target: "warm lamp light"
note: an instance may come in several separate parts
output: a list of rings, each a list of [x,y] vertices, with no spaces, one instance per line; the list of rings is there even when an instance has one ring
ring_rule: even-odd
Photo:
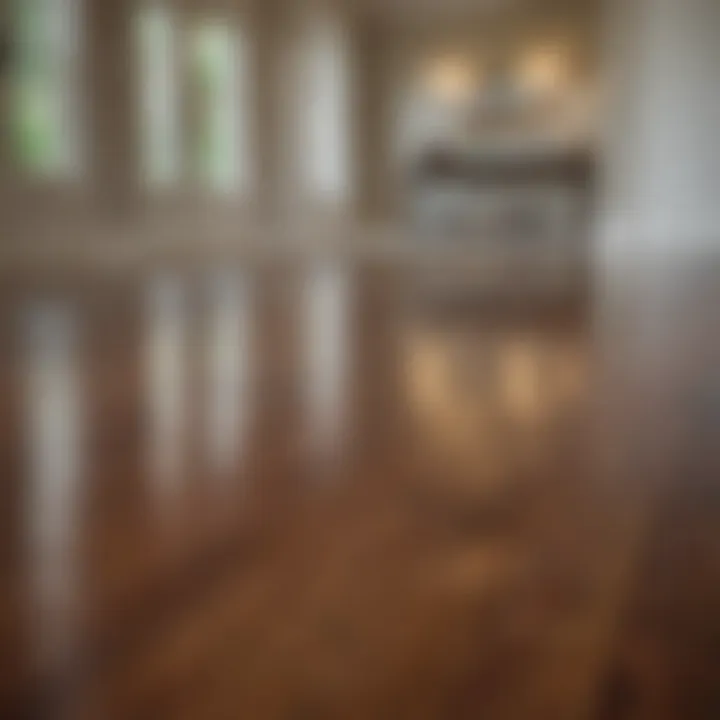
[[[568,76],[568,68],[566,54],[560,47],[545,47],[530,52],[522,61],[519,71],[519,80],[522,87],[533,94],[547,94],[558,90],[565,82]]]
[[[445,102],[456,103],[468,102],[476,94],[478,87],[478,81],[475,70],[471,64],[462,58],[451,58],[447,57],[435,61],[429,66],[426,78],[426,84],[433,95]]]

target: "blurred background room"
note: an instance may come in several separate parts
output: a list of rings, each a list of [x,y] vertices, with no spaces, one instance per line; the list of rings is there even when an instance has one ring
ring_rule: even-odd
[[[712,720],[720,711],[720,0],[6,0],[0,14],[0,718],[83,720],[126,718],[609,720]]]

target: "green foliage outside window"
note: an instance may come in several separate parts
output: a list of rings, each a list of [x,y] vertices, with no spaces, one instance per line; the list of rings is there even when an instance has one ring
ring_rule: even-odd
[[[193,172],[202,185],[219,190],[231,189],[234,183],[236,166],[235,127],[237,120],[235,109],[236,97],[235,86],[234,37],[230,26],[222,23],[208,23],[198,27],[193,36],[191,63],[191,77],[194,108],[192,150]]]
[[[68,34],[70,18],[66,15],[71,5],[61,0],[14,0],[13,6],[15,23],[14,54],[11,88],[12,97],[11,124],[12,140],[11,144],[16,162],[23,170],[35,175],[51,176],[63,173],[68,168],[71,158],[68,138],[64,134],[65,106],[67,99],[68,60],[72,52],[72,37]]]

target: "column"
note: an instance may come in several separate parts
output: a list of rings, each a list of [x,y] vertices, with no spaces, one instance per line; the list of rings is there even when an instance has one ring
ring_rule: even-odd
[[[136,113],[137,101],[134,85],[133,65],[132,10],[135,4],[129,0],[110,2],[103,0],[86,0],[88,30],[87,69],[86,74],[88,118],[88,163],[96,210],[104,217],[119,220],[125,219],[136,207],[138,180],[138,145],[136,135]]]
[[[0,3],[0,215],[3,219],[3,224],[8,230],[8,236],[12,236],[11,227],[11,213],[14,209],[15,204],[10,197],[12,186],[10,145],[9,141],[10,121],[11,64],[13,60],[12,53],[11,20],[11,12],[10,3]]]
[[[604,190],[600,220],[600,252],[614,258],[626,255],[687,252],[720,247],[720,84],[716,78],[720,62],[720,4],[715,0],[610,0],[606,38],[608,122],[604,150]]]
[[[267,222],[276,219],[280,209],[280,200],[283,152],[282,143],[282,100],[280,90],[282,79],[282,53],[286,49],[283,40],[282,10],[278,2],[268,2],[256,5],[252,23],[256,51],[255,76],[252,83],[255,100],[255,133],[257,181],[258,219]]]

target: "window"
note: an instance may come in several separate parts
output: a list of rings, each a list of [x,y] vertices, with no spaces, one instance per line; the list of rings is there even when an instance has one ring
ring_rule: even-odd
[[[80,168],[79,137],[79,111],[80,29],[79,0],[14,0],[13,9],[16,55],[11,78],[11,116],[10,120],[11,148],[15,161],[25,174],[46,179],[71,179],[78,176]]]
[[[321,16],[314,19],[307,30],[302,50],[304,77],[300,111],[304,127],[301,159],[303,179],[310,194],[320,200],[342,201],[346,199],[349,191],[350,175],[349,139],[347,133],[349,114],[349,95],[348,90],[349,76],[347,39],[343,25],[338,18]]]
[[[176,31],[173,17],[166,7],[158,5],[143,8],[137,17],[136,27],[137,53],[139,60],[140,153],[143,183],[150,188],[166,188],[175,184],[179,180],[181,166],[177,76],[176,69]]]
[[[138,16],[136,31],[139,57],[141,164],[145,186],[156,189],[171,188],[183,183],[214,193],[226,193],[244,189],[249,179],[249,141],[244,110],[246,104],[248,71],[245,53],[246,43],[242,42],[236,26],[225,18],[194,20],[187,26],[187,33],[178,31],[180,12],[162,3],[144,7]]]
[[[238,104],[237,49],[236,38],[231,25],[222,21],[205,21],[194,27],[189,48],[189,89],[192,101],[191,138],[192,176],[200,187],[216,191],[230,191],[236,189],[238,182],[238,133],[239,111]]]

